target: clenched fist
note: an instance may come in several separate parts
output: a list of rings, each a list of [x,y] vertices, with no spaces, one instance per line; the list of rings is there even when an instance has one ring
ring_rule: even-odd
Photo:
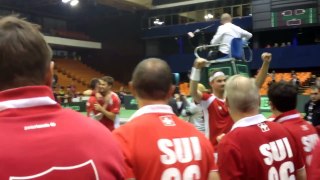
[[[205,59],[201,58],[197,58],[194,63],[194,67],[197,69],[200,69],[204,67],[208,64],[208,61]]]
[[[264,52],[263,54],[262,52],[261,58],[263,61],[270,62],[272,58],[272,54],[270,53]]]

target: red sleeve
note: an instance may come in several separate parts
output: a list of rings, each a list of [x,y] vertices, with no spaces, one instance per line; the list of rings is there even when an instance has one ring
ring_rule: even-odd
[[[92,91],[90,96],[95,96],[96,92],[97,91],[93,90]]]
[[[201,100],[205,100],[204,101],[209,99],[212,95],[211,95],[207,93],[203,93],[202,96]]]
[[[131,178],[135,178],[135,176],[133,172],[133,168],[131,151],[128,143],[126,142],[128,142],[122,134],[120,130],[119,129],[115,129],[112,133],[113,136],[118,143],[123,154],[125,159],[125,178],[127,179]]]
[[[119,114],[120,110],[121,104],[120,100],[117,95],[113,95],[112,98],[112,102],[113,100],[111,107],[109,111],[115,114]]]
[[[94,97],[91,96],[86,103],[86,108],[87,116],[90,117],[90,112],[94,111],[94,102],[95,104],[94,99],[95,101]]]
[[[311,180],[319,180],[320,178],[320,143],[319,141],[313,152],[312,160],[311,163],[308,173],[308,179]]]
[[[242,161],[243,161],[239,150],[232,145],[221,142],[221,144],[219,144],[218,155],[218,163],[219,171],[221,179],[228,180],[234,180],[243,179],[243,171],[244,173],[243,166]]]

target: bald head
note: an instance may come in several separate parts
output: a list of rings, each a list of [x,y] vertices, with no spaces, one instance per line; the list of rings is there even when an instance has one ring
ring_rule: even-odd
[[[231,111],[236,112],[247,113],[251,112],[256,111],[259,109],[260,99],[259,92],[254,80],[255,79],[245,77],[240,75],[235,75],[228,79],[228,80],[225,87],[225,92],[228,103],[228,105]]]
[[[168,98],[168,94],[171,88],[172,84],[172,76],[170,68],[166,62],[160,59],[154,58],[150,58],[142,61],[137,65],[133,73],[132,78],[132,84],[139,98],[147,99],[152,100],[165,100]]]
[[[232,18],[230,14],[226,13],[224,13],[223,15],[222,13],[220,20],[222,24],[229,23],[227,22],[232,22]]]

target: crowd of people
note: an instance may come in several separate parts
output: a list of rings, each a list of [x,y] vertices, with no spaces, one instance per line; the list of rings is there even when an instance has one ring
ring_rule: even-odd
[[[178,117],[168,103],[175,91],[170,67],[164,60],[153,58],[142,60],[135,68],[129,86],[138,103],[139,108],[124,125],[118,127],[117,118],[120,107],[119,97],[112,91],[114,79],[109,76],[93,79],[91,90],[84,92],[90,96],[87,105],[88,118],[72,110],[62,108],[54,99],[51,89],[54,65],[51,61],[52,55],[51,49],[36,26],[26,21],[13,16],[0,18],[0,70],[3,74],[0,78],[0,136],[2,143],[0,150],[0,179],[104,179],[108,180],[117,179],[199,179],[203,180],[234,179],[296,179],[301,180],[308,179],[315,180],[320,179],[320,142],[314,126],[301,118],[301,114],[296,110],[298,90],[291,84],[284,82],[277,82],[271,85],[268,92],[271,109],[276,120],[270,121],[259,113],[260,96],[258,91],[265,79],[272,57],[271,53],[263,53],[261,57],[263,62],[261,69],[255,79],[237,75],[229,77],[221,71],[213,71],[209,76],[209,82],[212,89],[210,93],[199,84],[201,72],[208,62],[204,59],[196,58],[190,76],[190,89],[193,106],[190,106],[189,112],[203,112],[203,121],[195,117],[193,121],[196,127]],[[182,107],[185,100],[176,95],[178,110]],[[189,113],[180,110],[181,115]]]

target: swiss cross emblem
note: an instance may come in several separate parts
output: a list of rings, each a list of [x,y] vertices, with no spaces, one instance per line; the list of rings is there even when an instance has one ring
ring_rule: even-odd
[[[263,123],[258,123],[260,124],[257,124],[259,128],[260,128],[262,132],[266,132],[270,130],[267,124]]]
[[[161,116],[159,117],[162,122],[164,126],[175,126],[176,125],[171,116]]]

